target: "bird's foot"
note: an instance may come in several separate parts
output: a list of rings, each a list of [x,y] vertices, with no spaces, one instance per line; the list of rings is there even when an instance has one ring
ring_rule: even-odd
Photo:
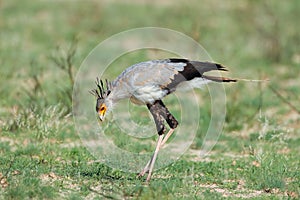
[[[148,169],[143,169],[138,175],[138,177],[143,177],[145,174],[146,173],[150,170]]]
[[[147,164],[144,168],[139,174],[138,177],[141,177],[145,175],[145,173],[149,172],[149,168],[153,158],[153,155]]]

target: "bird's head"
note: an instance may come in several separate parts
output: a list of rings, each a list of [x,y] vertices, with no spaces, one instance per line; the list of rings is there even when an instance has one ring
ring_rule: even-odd
[[[106,90],[105,88],[102,80],[99,80],[99,78],[97,78],[95,83],[96,83],[97,88],[90,91],[90,93],[96,97],[97,98],[96,107],[96,111],[100,120],[103,121],[105,115],[109,109],[110,105],[108,104],[111,104],[107,102],[107,98],[108,96],[111,92],[111,82],[108,82],[106,79]]]

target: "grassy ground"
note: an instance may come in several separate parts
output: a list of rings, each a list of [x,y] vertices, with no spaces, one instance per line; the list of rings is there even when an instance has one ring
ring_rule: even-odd
[[[87,1],[16,1],[0,0],[0,127],[0,199],[61,199],[101,199],[105,198],[122,199],[210,199],[223,198],[236,199],[243,198],[266,199],[296,199],[300,197],[299,149],[300,139],[299,90],[300,38],[299,17],[300,1],[294,0],[280,3],[276,1],[207,1],[174,2],[166,0],[159,3],[143,3],[136,0],[132,3]],[[204,159],[199,158],[202,136],[210,121],[208,103],[203,102],[199,124],[202,128],[198,133],[190,149],[176,162],[156,172],[151,183],[147,185],[135,175],[110,168],[95,159],[81,143],[80,138],[76,133],[71,114],[71,98],[73,78],[82,61],[99,42],[120,31],[143,26],[157,26],[174,29],[190,36],[203,45],[215,61],[222,63],[229,67],[233,77],[260,78],[270,78],[268,83],[247,83],[243,82],[226,86],[227,102],[227,111],[226,122],[223,133],[209,156]],[[151,58],[151,54],[143,53],[122,58],[125,67],[135,61]],[[200,98],[205,99],[209,95],[207,91],[201,91]]]

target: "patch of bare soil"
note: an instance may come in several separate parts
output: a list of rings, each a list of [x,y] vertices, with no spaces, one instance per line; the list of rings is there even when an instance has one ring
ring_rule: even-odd
[[[246,189],[243,187],[245,184],[246,183],[242,180],[240,180],[239,179],[237,188],[234,190],[230,190],[225,188],[221,188],[216,184],[200,184],[199,186],[203,188],[207,188],[211,190],[210,191],[214,192],[221,193],[223,197],[230,197],[247,198],[251,198],[259,196],[265,192],[258,190],[254,190]],[[227,180],[227,182],[231,182],[234,180]]]
[[[6,177],[1,173],[0,174],[0,186],[3,188],[9,187],[7,186],[9,185]]]

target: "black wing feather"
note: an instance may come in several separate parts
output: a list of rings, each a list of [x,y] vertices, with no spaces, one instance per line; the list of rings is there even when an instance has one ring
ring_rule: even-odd
[[[218,82],[236,82],[237,80],[229,78],[220,77],[206,76],[203,74],[206,72],[215,70],[220,71],[228,71],[225,67],[220,64],[211,62],[191,61],[184,59],[176,58],[172,58],[168,60],[172,63],[185,63],[186,65],[183,70],[178,72],[179,73],[175,75],[172,81],[168,84],[166,88],[168,88],[170,92],[174,91],[177,85],[182,82],[191,80],[197,77],[201,77],[210,80]]]

